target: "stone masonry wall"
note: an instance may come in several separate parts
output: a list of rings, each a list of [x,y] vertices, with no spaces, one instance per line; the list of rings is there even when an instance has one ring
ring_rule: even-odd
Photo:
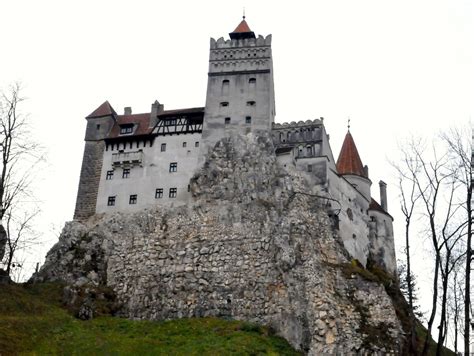
[[[251,135],[220,140],[201,169],[190,182],[195,204],[177,208],[158,207],[131,214],[120,213],[93,217],[86,222],[73,222],[66,225],[58,243],[48,254],[45,264],[33,280],[62,280],[75,285],[107,285],[113,288],[121,305],[120,315],[137,319],[162,319],[209,316],[242,319],[270,325],[295,347],[311,355],[365,353],[369,354],[400,353],[403,334],[392,303],[383,286],[362,278],[358,274],[348,275],[342,268],[349,260],[340,238],[334,233],[319,200],[298,173],[289,173],[278,167],[270,137],[257,137]]]
[[[85,141],[84,151],[77,197],[74,215],[74,220],[84,220],[95,214],[98,190],[99,186],[105,143],[102,141]]]

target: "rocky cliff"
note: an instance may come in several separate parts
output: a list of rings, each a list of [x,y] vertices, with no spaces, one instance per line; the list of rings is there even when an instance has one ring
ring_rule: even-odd
[[[188,206],[147,209],[135,214],[116,214],[93,217],[85,222],[71,222],[66,225],[58,242],[48,254],[44,265],[33,280],[61,280],[72,285],[106,285],[113,289],[120,304],[119,315],[140,319],[163,319],[208,316],[242,319],[269,325],[295,347],[313,355],[330,354],[337,352],[401,353],[404,341],[402,327],[392,302],[383,285],[352,271],[349,258],[336,232],[332,228],[324,208],[326,200],[297,173],[288,173],[278,166],[270,138],[250,135],[221,140],[191,182],[194,203]]]

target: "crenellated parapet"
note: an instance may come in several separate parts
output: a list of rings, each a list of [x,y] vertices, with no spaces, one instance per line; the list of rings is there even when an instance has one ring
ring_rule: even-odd
[[[223,49],[243,48],[252,47],[270,47],[272,40],[272,35],[270,34],[264,37],[260,35],[256,38],[248,38],[235,40],[231,39],[225,40],[222,36],[216,40],[213,38],[210,39],[210,48],[212,52],[212,50]]]

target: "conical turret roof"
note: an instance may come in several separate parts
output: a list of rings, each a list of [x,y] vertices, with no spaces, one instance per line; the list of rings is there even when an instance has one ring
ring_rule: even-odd
[[[339,174],[343,175],[347,174],[351,174],[361,176],[367,178],[364,169],[363,165],[353,138],[349,130],[345,137],[338,159],[336,165],[337,170]]]
[[[249,27],[245,19],[244,15],[243,18],[239,25],[237,26],[233,32],[229,33],[230,38],[233,39],[255,38],[256,38],[254,33]]]

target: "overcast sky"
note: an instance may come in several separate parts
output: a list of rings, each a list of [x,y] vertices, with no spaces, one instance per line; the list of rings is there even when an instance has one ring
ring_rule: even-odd
[[[0,0],[0,88],[14,81],[22,81],[28,101],[24,107],[34,121],[36,138],[48,149],[49,164],[38,184],[38,196],[43,202],[41,225],[46,243],[36,259],[41,260],[56,238],[50,231],[51,225],[60,228],[73,214],[82,155],[85,117],[107,99],[120,114],[125,106],[131,106],[134,113],[149,112],[151,103],[156,99],[168,109],[204,106],[207,81],[209,38],[226,37],[240,22],[244,5],[250,28],[258,35],[272,34],[277,122],[305,120],[323,116],[336,159],[347,128],[347,117],[351,118],[351,130],[364,164],[368,165],[373,184],[372,195],[378,199],[378,180],[388,181],[389,209],[397,221],[395,234],[403,234],[392,171],[386,159],[396,157],[397,141],[411,133],[429,133],[447,129],[452,124],[468,124],[474,112],[474,46],[473,5],[471,0],[321,0],[282,2],[268,1],[127,1],[52,1]]]

